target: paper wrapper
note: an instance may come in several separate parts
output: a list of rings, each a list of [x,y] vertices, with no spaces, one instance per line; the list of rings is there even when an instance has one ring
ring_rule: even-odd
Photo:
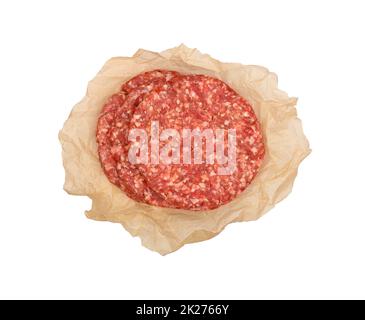
[[[229,224],[233,222],[254,220],[260,217],[290,193],[300,163],[310,152],[308,141],[305,137],[295,107],[297,99],[291,98],[277,87],[277,76],[263,67],[220,62],[194,49],[182,45],[160,53],[138,50],[133,57],[118,57],[110,59],[93,80],[89,83],[86,96],[74,107],[59,136],[63,150],[63,160],[66,173],[64,189],[71,195],[86,195],[92,199],[92,209],[86,212],[87,217],[96,220],[119,223],[134,236],[140,237],[144,246],[163,255],[173,252],[186,244],[210,239],[218,234]],[[265,140],[266,153],[264,162],[259,173],[249,187],[233,201],[214,210],[201,212],[156,207],[142,204],[130,199],[119,189],[108,181],[102,170],[98,157],[95,134],[98,115],[108,97],[119,90],[121,84],[140,73],[154,69],[167,69],[187,73],[206,74],[221,79],[250,101],[261,124]]]

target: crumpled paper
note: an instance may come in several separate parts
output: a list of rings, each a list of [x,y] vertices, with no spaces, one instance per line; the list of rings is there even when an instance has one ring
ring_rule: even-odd
[[[66,174],[64,188],[71,195],[84,195],[92,198],[92,208],[85,214],[90,219],[120,223],[131,235],[140,237],[144,246],[163,255],[170,253],[180,248],[185,244],[207,240],[217,235],[229,224],[233,222],[254,220],[259,218],[290,193],[300,163],[310,152],[308,141],[304,135],[295,107],[297,100],[277,88],[277,76],[263,67],[233,63],[223,63],[184,45],[158,53],[140,49],[131,57],[117,57],[109,60],[88,86],[86,96],[74,107],[59,136],[63,151],[63,161]],[[202,212],[193,212],[184,210],[155,207],[136,202],[128,197],[119,189],[108,181],[102,170],[98,157],[95,135],[97,119],[100,111],[108,97],[119,90],[121,84],[139,73],[155,69],[168,69],[186,73],[206,74],[221,79],[250,101],[262,126],[265,140],[266,153],[264,162],[259,173],[249,187],[233,201],[214,210]]]

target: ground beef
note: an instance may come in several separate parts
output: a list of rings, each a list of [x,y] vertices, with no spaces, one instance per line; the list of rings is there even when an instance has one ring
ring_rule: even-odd
[[[203,75],[184,75],[174,72],[157,70],[139,75],[123,85],[120,92],[112,96],[105,105],[99,118],[97,130],[97,140],[99,148],[99,155],[105,174],[111,182],[119,187],[134,200],[157,206],[193,210],[208,210],[216,208],[231,201],[247,187],[256,175],[264,157],[264,145],[259,123],[250,104],[226,84],[218,79]],[[235,159],[230,159],[236,164],[231,174],[221,175],[218,169],[223,166],[217,163],[216,159],[207,159],[205,151],[209,143],[202,139],[202,164],[182,163],[188,147],[191,153],[193,163],[195,146],[192,142],[190,148],[181,143],[174,149],[179,155],[177,163],[153,163],[153,157],[149,148],[149,163],[131,164],[127,156],[132,144],[128,139],[129,129],[144,129],[147,133],[147,141],[152,142],[151,124],[159,122],[159,134],[166,129],[172,129],[180,135],[182,141],[183,129],[211,129],[214,134],[216,129],[222,129],[224,141],[224,154],[228,157],[228,129],[235,129],[236,145]],[[171,141],[158,141],[159,150],[163,150]],[[217,151],[218,145],[213,150]]]

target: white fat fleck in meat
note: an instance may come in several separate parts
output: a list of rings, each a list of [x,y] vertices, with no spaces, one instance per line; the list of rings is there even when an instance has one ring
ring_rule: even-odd
[[[199,201],[199,199],[193,198],[190,199],[190,200],[193,204],[197,204]]]

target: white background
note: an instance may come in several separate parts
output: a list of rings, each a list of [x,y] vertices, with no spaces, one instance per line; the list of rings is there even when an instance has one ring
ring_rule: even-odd
[[[0,136],[1,142],[0,175],[0,298],[162,298],[238,298],[365,298],[365,271],[364,148],[365,86],[364,1],[155,1],[2,1],[0,5]],[[64,176],[61,158],[61,149],[57,136],[73,105],[83,97],[87,84],[111,56],[131,56],[138,48],[160,51],[176,46],[182,42],[222,61],[263,65],[278,74],[280,88],[299,98],[298,111],[313,152],[302,164],[292,194],[257,222],[231,224],[217,237],[208,241],[186,246],[173,254],[163,257],[142,247],[138,238],[133,238],[119,225],[88,220],[82,212],[90,208],[90,199],[71,196],[62,191]]]

